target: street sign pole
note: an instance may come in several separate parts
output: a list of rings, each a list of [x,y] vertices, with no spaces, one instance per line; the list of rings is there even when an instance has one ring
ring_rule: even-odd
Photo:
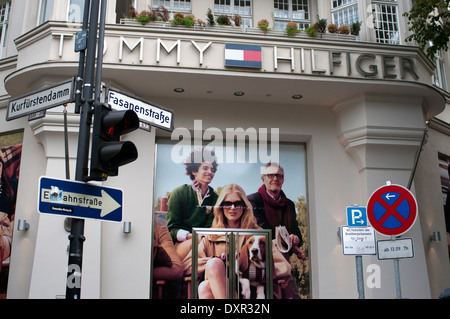
[[[78,72],[75,83],[76,86],[75,91],[75,113],[78,114],[80,113],[82,96],[81,92],[82,88],[82,83],[84,75],[84,67],[86,55],[86,48],[84,45],[79,51],[79,61]],[[84,9],[82,28],[82,32],[86,34],[88,26],[89,18],[90,4],[90,0],[85,0]]]
[[[93,86],[95,70],[95,62],[99,8],[99,0],[91,0],[90,11],[89,30],[87,42],[87,50],[85,70],[85,78],[83,90],[83,105],[81,110],[77,156],[75,180],[83,182],[88,173],[88,159],[90,140],[90,130],[92,114],[92,105]],[[79,299],[81,292],[81,284],[83,244],[85,239],[84,234],[84,220],[75,218],[72,220],[71,231],[69,238],[70,243],[69,250],[68,267],[66,287],[66,299]],[[89,4],[89,0],[85,0],[85,6]],[[76,279],[77,284],[73,284],[74,278]]]
[[[356,265],[357,283],[357,287],[359,299],[365,299],[364,283],[363,268],[363,264],[362,255],[356,255],[355,258]],[[353,205],[356,207],[359,205]],[[354,216],[352,216],[353,218],[354,220]]]
[[[367,227],[367,216],[365,207],[360,207],[356,204],[353,205],[346,208],[347,214],[347,223],[349,226],[356,227],[358,226],[363,227]],[[357,288],[359,299],[365,299],[364,282],[363,268],[363,264],[362,255],[355,255],[356,268],[357,282]]]
[[[396,236],[401,235],[409,230],[413,225],[417,217],[417,203],[412,193],[405,187],[398,185],[392,185],[390,181],[386,181],[386,185],[376,190],[370,197],[367,205],[368,213],[368,217],[371,224],[377,231],[387,236],[391,236],[391,242],[396,242]],[[411,249],[406,245],[398,250],[394,249],[394,253],[398,254],[394,256],[394,265],[396,292],[396,296],[398,299],[402,298],[399,264],[399,259],[404,252],[410,253]],[[402,248],[404,251],[399,255]],[[385,249],[389,252],[389,248]],[[382,255],[386,255],[384,251]]]
[[[356,264],[357,282],[357,286],[359,299],[365,299],[364,282],[363,270],[363,266],[362,255],[356,255],[355,258]]]
[[[401,286],[400,277],[399,260],[400,259],[396,258],[394,260],[394,269],[395,277],[396,291],[396,295],[397,299],[401,299],[402,297]],[[391,240],[395,241],[395,235],[391,235]]]

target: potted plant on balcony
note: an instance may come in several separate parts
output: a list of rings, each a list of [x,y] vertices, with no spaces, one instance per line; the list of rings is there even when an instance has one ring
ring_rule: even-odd
[[[308,36],[312,37],[316,37],[317,33],[317,29],[313,23],[310,27],[308,27],[305,31],[308,35]]]
[[[361,22],[357,21],[359,22],[355,22],[351,24],[350,29],[352,35],[358,36],[361,28]]]
[[[162,5],[157,8],[153,9],[149,6],[149,10],[142,10],[141,12],[137,12],[131,4],[129,8],[128,16],[122,20],[125,23],[133,23],[139,22],[143,25],[145,25],[149,22],[158,21],[168,22],[170,13]]]
[[[322,20],[317,14],[317,20],[315,24],[314,25],[317,30],[317,32],[321,33],[325,33],[327,28],[327,19],[322,18]]]
[[[191,14],[189,14],[185,16],[183,13],[178,12],[174,14],[174,18],[171,22],[175,25],[183,25],[187,27],[192,27],[195,23],[195,16]]]
[[[231,19],[226,14],[222,14],[217,17],[217,21],[218,25],[225,26],[230,26],[231,24]]]
[[[266,19],[260,19],[262,20],[258,21],[258,25],[257,23],[259,29],[263,31],[265,34],[269,29],[269,21]]]
[[[238,14],[234,14],[233,18],[232,19],[234,23],[234,24],[236,27],[240,27],[242,22],[242,17]]]
[[[327,31],[330,33],[336,33],[338,32],[338,28],[336,24],[332,23],[327,26]]]
[[[209,7],[206,16],[207,14],[207,21],[210,26],[213,26],[215,23],[214,16],[211,9]]]
[[[341,34],[347,35],[350,34],[350,27],[346,25],[341,25],[338,29],[338,33]]]
[[[137,16],[135,19],[144,25],[151,21],[152,21],[152,12],[149,10],[142,10]]]
[[[296,22],[292,21],[287,23],[285,31],[286,31],[286,35],[292,37],[297,33],[298,29],[298,24]]]

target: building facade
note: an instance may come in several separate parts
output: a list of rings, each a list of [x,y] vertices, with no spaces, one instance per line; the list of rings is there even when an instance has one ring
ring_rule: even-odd
[[[81,286],[81,298],[148,298],[152,297],[153,230],[164,196],[178,185],[191,183],[183,170],[183,160],[191,146],[208,145],[216,149],[220,164],[211,186],[217,189],[229,183],[240,183],[248,194],[256,192],[260,184],[259,167],[269,161],[279,161],[285,168],[285,192],[297,205],[297,214],[304,213],[301,228],[308,260],[302,263],[304,296],[311,298],[358,298],[355,257],[344,255],[338,228],[346,224],[346,206],[365,206],[374,191],[389,182],[411,188],[418,205],[418,216],[412,227],[399,237],[413,239],[414,257],[399,260],[402,298],[437,298],[444,289],[450,287],[450,269],[444,208],[448,179],[447,167],[450,160],[449,53],[444,51],[432,61],[414,45],[403,41],[409,33],[407,22],[401,14],[411,9],[411,1],[345,0],[254,0],[238,1],[206,0],[163,1],[149,0],[111,0],[107,2],[102,81],[106,86],[172,111],[174,128],[166,130],[151,126],[129,133],[124,137],[136,144],[139,155],[137,160],[120,168],[118,177],[109,177],[102,185],[123,189],[123,219],[132,229],[124,233],[123,223],[86,219]],[[21,146],[20,167],[9,178],[15,205],[8,215],[12,225],[7,241],[2,270],[6,298],[64,298],[66,289],[69,235],[66,217],[37,212],[40,176],[74,179],[80,115],[75,113],[73,103],[46,109],[45,116],[34,119],[24,116],[11,119],[11,112],[26,108],[28,101],[12,109],[9,100],[75,77],[78,69],[79,53],[74,50],[76,34],[81,30],[84,0],[0,0],[1,55],[0,128],[2,156],[14,146]],[[363,279],[366,298],[396,298],[393,261],[363,255]],[[328,24],[352,26],[353,34],[318,32],[313,36],[304,31],[326,18]],[[169,20],[143,23],[130,17],[130,4],[143,17],[147,11],[165,7]],[[196,16],[192,26],[173,24],[177,13]],[[229,17],[241,16],[240,23],[232,19],[231,25],[218,25],[217,18],[225,14]],[[285,29],[292,20],[302,30],[289,37]],[[65,114],[67,119],[68,171],[66,171]],[[268,30],[262,30],[257,24],[264,19],[269,22]],[[376,240],[389,240],[389,236],[376,233]],[[212,26],[208,21],[209,8],[216,22]],[[28,228],[18,228],[19,220],[27,222]],[[109,95],[109,104],[118,103]]]

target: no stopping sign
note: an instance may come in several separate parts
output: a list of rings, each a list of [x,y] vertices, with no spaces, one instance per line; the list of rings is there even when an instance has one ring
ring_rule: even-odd
[[[411,228],[415,221],[417,216],[417,203],[412,193],[405,187],[398,185],[388,185],[378,188],[371,196],[367,204],[367,217],[372,227],[380,233],[389,236],[395,235],[395,236],[403,234]]]

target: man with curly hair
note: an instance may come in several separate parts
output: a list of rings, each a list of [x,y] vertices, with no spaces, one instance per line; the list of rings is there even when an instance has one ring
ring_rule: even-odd
[[[218,165],[214,152],[203,147],[202,149],[194,150],[186,160],[184,164],[186,169],[186,173],[190,178],[193,184],[185,184],[178,187],[170,193],[168,202],[167,221],[167,226],[174,242],[177,252],[182,260],[190,250],[192,244],[191,240],[192,236],[191,232],[193,227],[210,227],[214,218],[213,209],[218,197],[213,188],[209,185],[213,179]]]

